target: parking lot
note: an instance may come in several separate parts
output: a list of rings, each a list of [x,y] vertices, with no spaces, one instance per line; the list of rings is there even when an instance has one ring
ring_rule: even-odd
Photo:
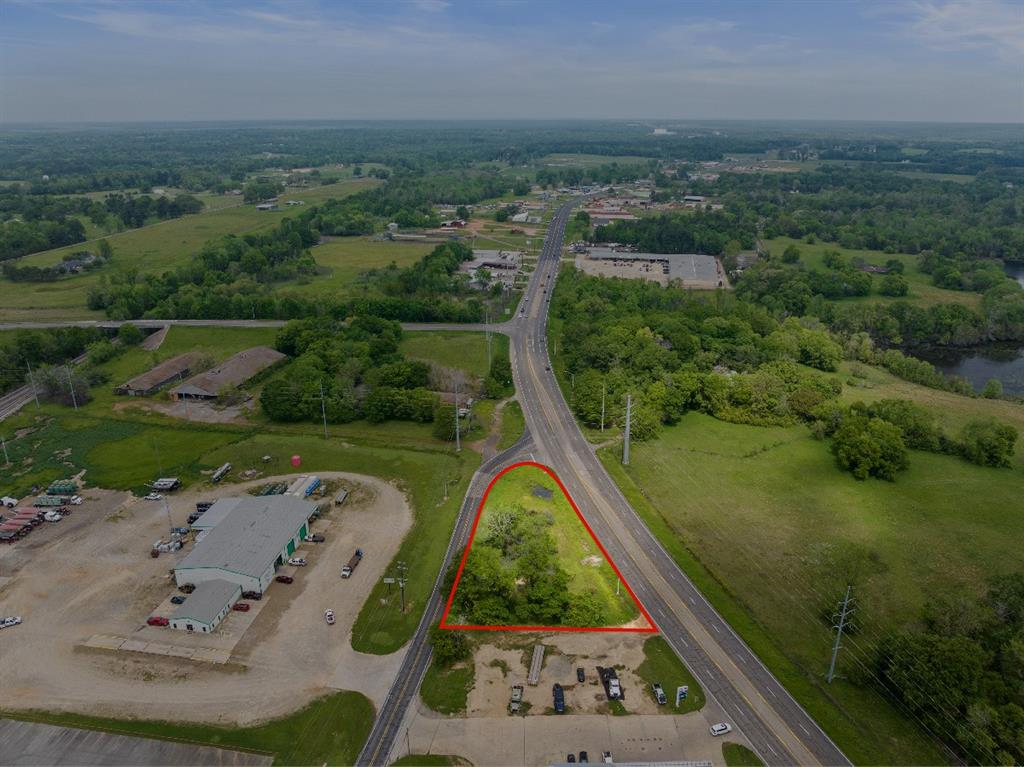
[[[0,615],[22,615],[23,624],[0,632],[0,684],[7,692],[4,706],[72,710],[113,716],[128,715],[163,719],[248,724],[293,711],[316,696],[337,689],[355,689],[380,703],[400,657],[361,656],[350,649],[349,633],[357,613],[411,526],[412,516],[404,495],[390,484],[372,478],[340,473],[321,473],[325,479],[342,479],[352,491],[347,502],[313,524],[312,531],[325,534],[326,543],[304,544],[296,553],[309,559],[307,568],[281,568],[296,578],[293,584],[274,583],[249,613],[232,613],[214,634],[201,636],[145,624],[147,617],[167,608],[175,587],[168,571],[189,549],[150,558],[151,543],[167,533],[168,522],[163,502],[133,499],[126,494],[86,489],[84,503],[68,518],[11,546],[0,547]],[[132,638],[171,645],[231,646],[227,664],[202,663],[180,658],[83,646],[96,634]],[[247,484],[218,486],[213,490],[177,493],[169,498],[173,525],[182,525],[197,501],[238,494],[274,478],[264,478]],[[338,572],[357,546],[367,555],[351,579],[342,581]],[[327,627],[322,616],[325,608],[333,608],[338,623]]]

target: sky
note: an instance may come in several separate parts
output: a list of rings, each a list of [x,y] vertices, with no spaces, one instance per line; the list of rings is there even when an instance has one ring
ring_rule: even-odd
[[[717,2],[634,0],[375,0],[320,2],[314,0],[118,1],[0,0],[0,123],[302,119],[810,119],[987,122],[1024,122],[1024,0],[940,0]]]

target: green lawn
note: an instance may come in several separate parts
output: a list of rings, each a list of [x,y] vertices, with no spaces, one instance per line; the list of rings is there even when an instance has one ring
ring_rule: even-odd
[[[600,626],[618,626],[629,622],[640,614],[625,588],[617,595],[618,576],[603,557],[599,549],[573,509],[568,499],[548,474],[533,466],[522,466],[504,474],[490,490],[478,526],[478,536],[484,535],[491,518],[498,510],[518,508],[548,518],[552,524],[547,528],[557,544],[559,565],[569,574],[569,591],[575,594],[591,593],[596,596],[602,608]],[[539,496],[534,492],[540,488],[549,491],[551,495],[550,499]],[[481,545],[479,536],[466,562],[472,561],[475,548]]]
[[[256,727],[244,728],[227,728],[198,723],[182,723],[128,719],[124,720],[64,713],[8,711],[0,712],[4,717],[50,724],[97,730],[230,749],[244,750],[273,755],[275,765],[353,764],[372,727],[374,712],[372,703],[359,693],[342,691],[321,698],[295,713]]]
[[[644,645],[645,660],[637,669],[637,674],[645,683],[645,694],[656,702],[652,686],[653,682],[661,684],[669,703],[658,707],[659,714],[683,714],[702,709],[705,703],[705,696],[699,684],[661,636],[655,636],[647,639]],[[687,698],[676,708],[675,701],[677,686],[688,685]]]
[[[753,751],[741,744],[729,742],[722,743],[722,753],[727,767],[763,767],[763,763]]]
[[[102,276],[120,268],[137,268],[140,273],[159,273],[185,264],[208,240],[227,234],[242,234],[271,228],[285,216],[302,209],[283,208],[277,211],[259,212],[251,205],[220,208],[110,235],[107,239],[115,250],[112,262],[95,271],[50,283],[12,283],[0,277],[0,287],[6,296],[0,311],[0,320],[95,318],[102,315],[86,308],[86,297],[89,289],[99,283]],[[286,193],[285,199],[309,200],[307,205],[330,197],[343,197],[378,183],[374,180],[356,180]],[[19,265],[51,265],[59,262],[65,254],[88,248],[87,244],[78,244],[31,255],[18,261]]]
[[[472,663],[459,665],[446,669],[439,666],[435,661],[429,666],[420,690],[420,695],[425,705],[432,710],[445,715],[465,714],[468,695],[475,682],[475,672]]]
[[[433,249],[433,244],[373,240],[369,237],[340,237],[312,248],[311,252],[319,268],[317,275],[281,284],[280,289],[292,289],[300,293],[330,294],[334,296],[343,295],[359,295],[361,288],[360,275],[371,269],[383,269],[394,263],[399,268],[413,264]]]
[[[520,439],[525,431],[525,419],[519,401],[511,400],[502,408],[500,429],[501,435],[498,445],[499,451],[510,447]]]
[[[925,600],[947,594],[978,595],[985,577],[1019,564],[1019,541],[1024,539],[1024,517],[1015,512],[1024,493],[1024,475],[1019,471],[978,467],[954,457],[912,452],[910,469],[892,483],[874,480],[859,482],[836,468],[827,444],[813,439],[806,427],[762,428],[726,423],[691,413],[653,442],[634,444],[629,468],[622,470],[615,449],[601,451],[602,460],[655,533],[725,615],[856,763],[939,763],[943,759],[911,723],[866,687],[840,679],[826,689],[821,678],[827,666],[832,633],[821,617],[849,582],[858,601],[861,632],[849,640],[840,661],[840,673],[851,678],[864,677],[878,639],[887,632],[914,624]],[[886,733],[886,738],[864,738],[865,732]]]
[[[846,258],[858,257],[871,264],[882,266],[890,259],[899,259],[905,266],[904,276],[909,284],[908,296],[898,298],[881,295],[877,292],[882,278],[873,274],[873,292],[869,296],[849,298],[842,301],[891,303],[901,299],[926,306],[942,303],[959,303],[975,308],[980,304],[981,294],[970,292],[949,290],[933,286],[931,276],[920,271],[917,266],[917,257],[909,254],[890,254],[879,251],[844,248],[835,243],[821,241],[811,244],[784,236],[765,240],[765,244],[773,255],[780,256],[787,246],[794,244],[801,250],[801,262],[809,268],[825,271],[823,260],[825,252],[838,251]]]
[[[481,332],[454,331],[450,332],[433,331],[405,332],[398,350],[407,357],[437,364],[445,367],[463,370],[479,378],[484,378],[489,370],[486,334]],[[491,356],[502,354],[508,356],[508,337],[498,333],[491,333]]]

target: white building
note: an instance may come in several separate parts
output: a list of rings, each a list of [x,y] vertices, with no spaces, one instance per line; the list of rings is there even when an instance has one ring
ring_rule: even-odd
[[[220,579],[211,579],[198,584],[194,592],[188,595],[184,603],[170,616],[169,623],[170,627],[191,632],[204,633],[212,633],[219,624],[230,611],[241,595],[242,588],[236,583]]]

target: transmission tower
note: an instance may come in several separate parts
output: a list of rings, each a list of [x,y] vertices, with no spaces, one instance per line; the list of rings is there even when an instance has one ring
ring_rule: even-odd
[[[841,644],[843,633],[850,617],[857,610],[852,605],[852,586],[848,586],[844,597],[839,606],[839,611],[833,615],[833,620],[838,621],[832,626],[836,631],[836,637],[832,653],[831,661],[826,679],[827,683],[831,683],[835,675],[835,668]]]

